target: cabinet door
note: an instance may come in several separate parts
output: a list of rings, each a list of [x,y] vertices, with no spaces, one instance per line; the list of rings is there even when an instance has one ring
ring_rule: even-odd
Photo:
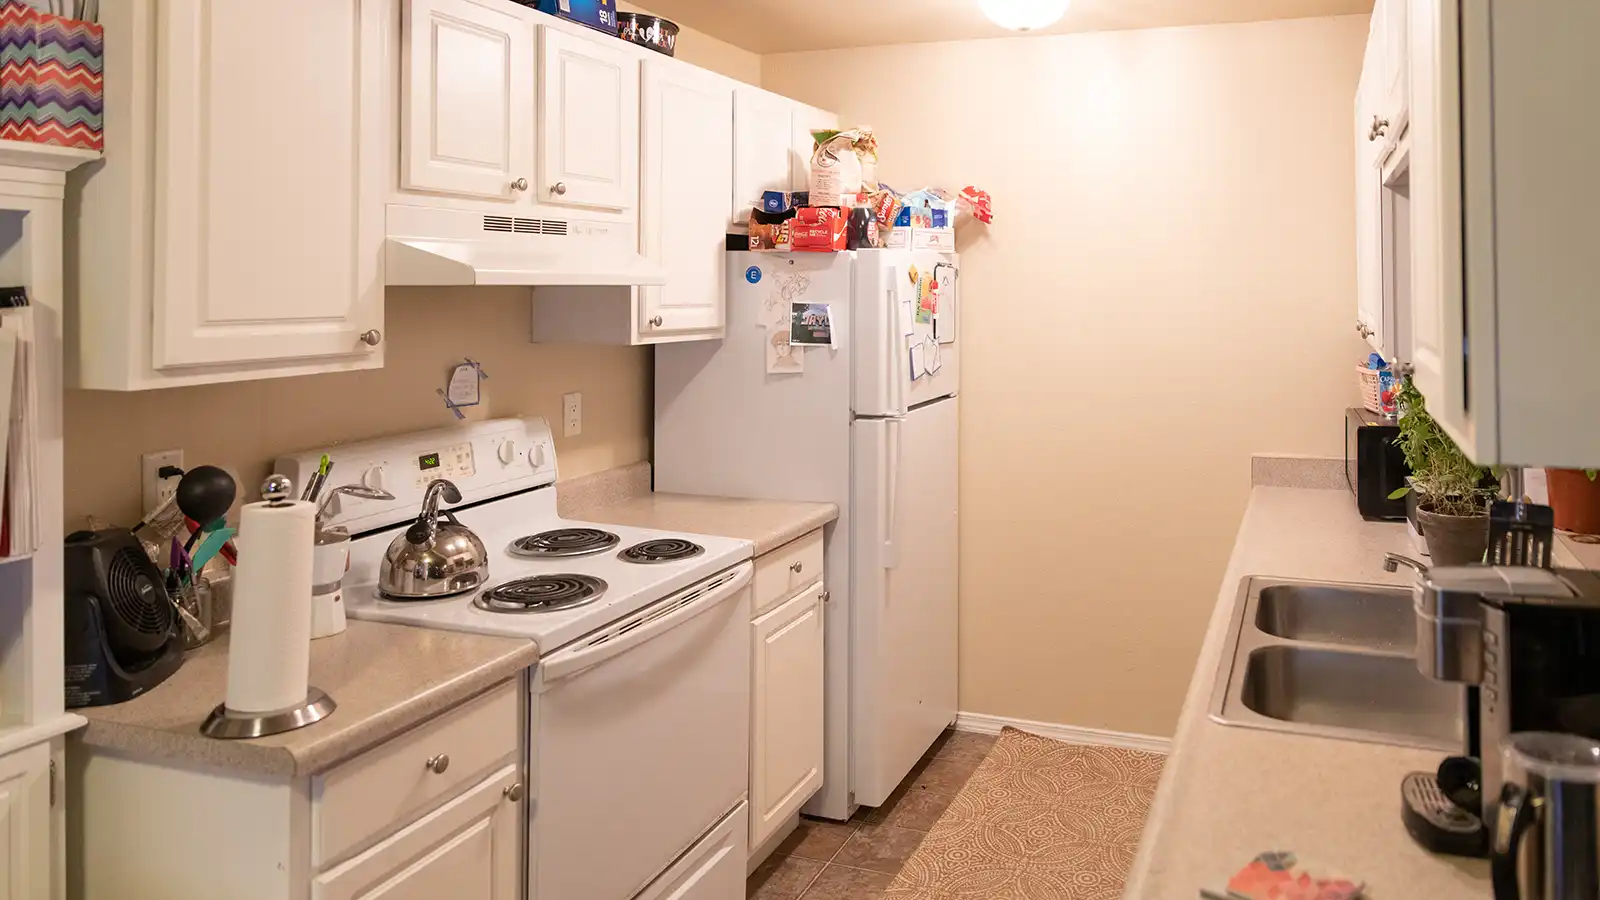
[[[734,125],[734,180],[733,205],[736,222],[747,222],[752,208],[758,204],[764,191],[789,191],[793,189],[790,155],[794,132],[793,101],[756,88],[740,87],[735,92]]]
[[[1382,244],[1382,183],[1378,160],[1382,139],[1374,136],[1373,121],[1379,98],[1380,59],[1375,58],[1373,42],[1369,41],[1367,57],[1358,87],[1355,106],[1355,179],[1356,193],[1357,329],[1374,349],[1381,352],[1384,346],[1384,278]]]
[[[1373,18],[1382,17],[1383,116],[1391,122],[1390,134],[1398,138],[1409,116],[1410,99],[1409,44],[1409,0],[1380,0]]]
[[[647,62],[643,71],[643,130],[644,158],[641,170],[641,253],[661,265],[669,273],[667,286],[640,288],[638,329],[641,338],[697,331],[718,331],[723,327],[725,303],[725,237],[733,172],[733,87],[720,77],[683,65]]]
[[[406,190],[444,192],[498,200],[519,199],[522,184],[535,177],[535,26],[526,12],[498,0],[405,0],[403,23],[401,186]]]
[[[1414,383],[1427,399],[1429,413],[1463,449],[1476,446],[1468,409],[1464,341],[1461,156],[1459,10],[1456,0],[1412,0],[1409,26],[1412,99],[1410,184],[1412,357]]]
[[[389,143],[385,140],[383,0],[284,0],[272,3],[214,3],[207,0],[166,0],[157,6],[153,363],[158,367],[374,354],[359,336],[382,325],[383,174]],[[294,59],[315,64],[286,63],[283,42],[262,37],[282,33],[287,22],[316,23],[296,30]]]
[[[838,128],[838,119],[835,114],[813,107],[797,104],[792,112],[793,136],[790,152],[790,175],[791,191],[808,191],[810,162],[814,147],[813,130]]]
[[[759,846],[822,785],[824,756],[824,589],[820,582],[753,623],[753,650],[750,847]]]
[[[464,794],[422,818],[365,853],[314,878],[312,896],[316,900],[433,900],[447,896],[456,900],[517,900],[522,880],[523,807],[521,778],[515,766],[507,766]]]
[[[51,883],[48,747],[35,747],[0,760],[0,900],[30,900],[52,896]]]
[[[639,61],[613,40],[611,45],[542,27],[541,132],[539,201],[616,210],[635,208],[639,167]],[[679,176],[692,181],[693,172],[682,172]]]

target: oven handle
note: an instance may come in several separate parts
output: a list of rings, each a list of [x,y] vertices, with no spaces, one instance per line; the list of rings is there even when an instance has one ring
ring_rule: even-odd
[[[650,640],[738,595],[752,580],[754,567],[746,562],[733,579],[687,604],[657,618],[651,619],[627,632],[597,644],[592,639],[572,648],[560,651],[539,663],[545,685],[582,672]]]

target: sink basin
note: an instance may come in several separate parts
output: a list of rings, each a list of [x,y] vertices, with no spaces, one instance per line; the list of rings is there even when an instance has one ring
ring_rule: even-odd
[[[1410,654],[1415,646],[1416,628],[1411,591],[1402,589],[1324,584],[1288,583],[1265,586],[1259,593],[1255,622],[1256,627],[1267,634],[1296,641],[1356,646]]]
[[[1433,680],[1419,673],[1414,658],[1416,628],[1410,591],[1394,587],[1251,577],[1242,582],[1212,697],[1211,717],[1221,724],[1339,739],[1459,752],[1464,742],[1464,686]]]
[[[1460,746],[1462,695],[1461,687],[1422,676],[1410,657],[1375,655],[1296,646],[1273,646],[1251,651],[1245,669],[1240,697],[1245,708],[1274,720],[1423,741],[1435,741],[1445,746]]]

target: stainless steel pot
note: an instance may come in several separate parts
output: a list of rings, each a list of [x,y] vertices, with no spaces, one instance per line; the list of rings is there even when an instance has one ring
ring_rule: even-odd
[[[435,599],[452,596],[476,589],[488,579],[488,553],[482,541],[450,513],[439,511],[440,499],[452,504],[461,502],[461,493],[451,481],[441,479],[431,484],[425,494],[419,518],[405,532],[394,539],[387,550],[380,569],[379,590],[386,597],[399,600]]]

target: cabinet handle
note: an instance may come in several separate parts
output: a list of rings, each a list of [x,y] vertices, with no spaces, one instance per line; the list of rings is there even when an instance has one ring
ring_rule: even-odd
[[[553,186],[551,190],[554,195],[563,196],[567,193],[567,187],[563,182],[559,182]]]
[[[793,573],[798,574],[802,572],[803,568],[803,563],[800,561],[795,561],[789,568]]]
[[[450,764],[450,760],[447,754],[440,754],[427,759],[426,768],[434,774],[442,774],[446,772]]]
[[[372,347],[376,347],[381,343],[382,335],[379,330],[373,329],[367,331],[360,336],[361,342]]]
[[[510,187],[513,191],[526,191],[529,186],[528,180],[524,177],[511,182]]]
[[[649,320],[649,324],[653,327],[660,328],[663,324],[664,319],[660,316],[656,316]]]
[[[511,802],[518,802],[523,798],[524,792],[524,785],[520,782],[516,782],[504,789],[503,796]]]

